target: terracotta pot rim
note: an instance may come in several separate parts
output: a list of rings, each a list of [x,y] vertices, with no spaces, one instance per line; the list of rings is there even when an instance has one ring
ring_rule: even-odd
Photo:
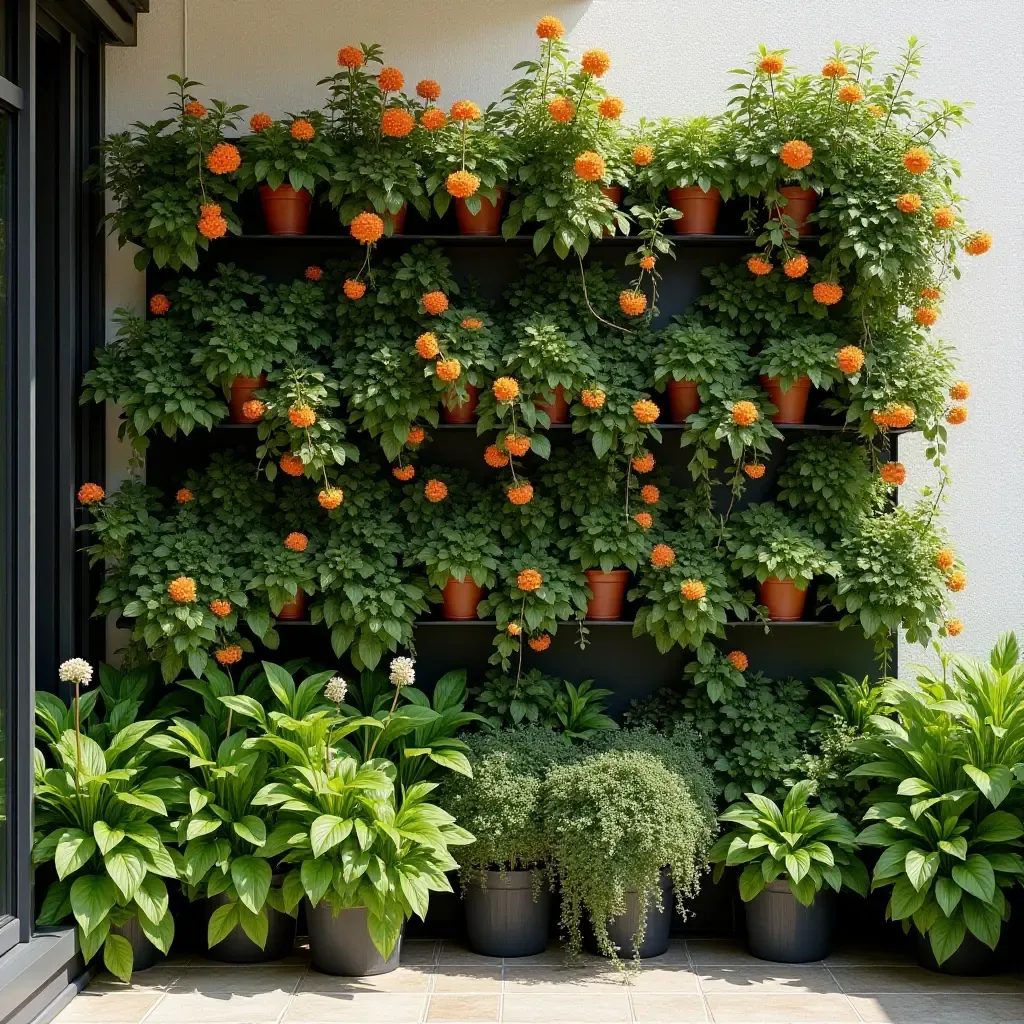
[[[796,390],[808,390],[813,386],[810,377],[806,375],[800,377],[787,389],[782,389],[781,385],[778,377],[770,377],[764,374],[760,374],[760,379],[762,386],[766,387],[775,388],[785,392]]]
[[[818,194],[815,189],[792,185],[778,187],[778,192],[787,198],[809,198],[812,196],[817,200]]]
[[[716,186],[712,185],[706,190],[696,184],[690,184],[692,185],[676,186],[668,190],[671,197],[671,192],[680,192],[685,193],[685,198],[690,199],[702,199],[713,200],[721,197],[720,189]]]
[[[303,199],[312,198],[312,194],[307,189],[303,188],[296,190],[289,183],[285,182],[275,189],[265,184],[259,185],[259,192],[262,197],[271,196],[275,198],[288,198],[299,197]]]
[[[686,379],[677,380],[669,377],[667,385],[668,389],[681,390],[692,390],[698,388],[699,382]]]
[[[605,572],[599,569],[590,569],[584,570],[584,574],[589,579],[595,579],[602,578],[606,581],[619,581],[630,576],[630,570],[624,568],[620,568]]]

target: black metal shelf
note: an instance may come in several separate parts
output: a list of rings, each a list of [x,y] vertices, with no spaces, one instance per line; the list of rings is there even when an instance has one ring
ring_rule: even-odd
[[[776,627],[804,627],[833,628],[838,626],[838,620],[816,620],[772,621],[765,623],[758,620],[738,621],[725,622],[725,628],[742,628],[759,627],[769,630]],[[414,627],[477,627],[481,626],[496,627],[496,620],[488,619],[446,620],[442,619],[421,619],[414,623]],[[634,625],[634,620],[593,620],[585,619],[582,624],[587,628],[598,627],[621,627]],[[276,627],[313,626],[323,626],[323,623],[313,623],[308,620],[280,620],[276,622]],[[560,626],[577,626],[576,620],[567,620],[559,623]]]
[[[435,242],[442,245],[473,246],[532,245],[532,235],[522,234],[507,238],[502,236],[417,233],[404,233],[383,237],[375,244],[384,245],[406,242]],[[245,234],[225,237],[218,242],[218,246],[237,245],[247,242],[293,244],[308,243],[321,244],[336,244],[355,248],[361,244],[347,234],[316,234],[294,235]],[[717,246],[728,247],[747,246],[754,247],[754,236],[743,234],[671,235],[667,238],[674,244],[681,247],[702,247]],[[640,244],[634,235],[614,235],[598,239],[591,239],[591,247],[610,247],[633,246]],[[809,235],[800,237],[800,244],[817,244],[819,236]]]

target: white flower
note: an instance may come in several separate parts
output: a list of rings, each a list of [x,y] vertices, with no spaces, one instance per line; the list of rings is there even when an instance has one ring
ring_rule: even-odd
[[[390,681],[397,689],[413,685],[415,681],[414,661],[410,658],[404,657],[397,657],[392,660],[390,667]]]
[[[93,675],[93,670],[91,666],[86,660],[79,658],[73,658],[63,662],[59,667],[59,677],[62,682],[78,684],[84,686],[91,682]]]
[[[344,701],[346,696],[348,687],[346,682],[341,676],[333,676],[327,683],[324,690],[324,694],[328,700],[340,704]]]

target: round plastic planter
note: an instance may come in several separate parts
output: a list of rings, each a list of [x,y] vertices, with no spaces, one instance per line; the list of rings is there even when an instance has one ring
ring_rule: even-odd
[[[784,186],[779,189],[780,194],[786,198],[787,202],[786,206],[781,209],[782,214],[791,218],[797,226],[800,235],[806,235],[812,233],[812,227],[807,222],[808,216],[815,210],[818,199],[817,193],[812,189],[804,189],[797,186]]]
[[[466,204],[467,200],[460,198],[456,199],[455,204],[456,217],[460,234],[466,236],[499,236],[505,192],[504,187],[498,187],[494,203],[484,197],[480,197],[480,210],[475,214],[471,213]]]
[[[548,415],[551,424],[563,424],[569,421],[570,406],[564,395],[564,389],[562,385],[557,385],[553,390],[554,396],[553,401],[549,403],[538,397],[535,401],[535,406],[538,411],[542,411]]]
[[[519,957],[533,955],[544,951],[548,945],[551,899],[546,879],[538,879],[538,891],[534,899],[534,871],[487,871],[485,885],[469,884],[465,891],[465,918],[468,941],[471,949],[478,954],[495,957]]]
[[[584,571],[593,596],[588,602],[586,619],[600,621],[619,620],[621,617],[625,594],[630,575],[627,569],[617,569],[607,573],[593,569]]]
[[[120,926],[113,926],[110,932],[124,937],[129,941],[133,952],[133,972],[142,971],[152,967],[163,958],[163,954],[145,935],[137,918],[133,918]]]
[[[290,621],[302,619],[305,615],[307,606],[307,596],[300,587],[297,591],[294,599],[285,603],[277,614],[276,619]]]
[[[476,610],[482,595],[482,588],[474,582],[472,578],[468,576],[460,581],[451,576],[442,591],[442,605],[443,617],[447,620],[471,620],[477,617]]]
[[[715,233],[721,201],[721,195],[719,189],[713,186],[706,192],[697,185],[669,189],[669,204],[684,215],[673,222],[675,233],[679,235],[710,235]]]
[[[762,375],[759,381],[778,411],[772,416],[772,420],[776,425],[789,424],[802,424],[805,419],[811,383],[810,377],[803,376],[794,381],[788,390],[783,390],[778,379]]]
[[[442,420],[448,424],[467,424],[475,421],[478,398],[478,388],[471,384],[466,384],[468,397],[466,401],[453,406],[442,404]]]
[[[306,189],[296,190],[289,184],[282,184],[275,190],[266,185],[261,185],[259,191],[268,233],[272,235],[306,235],[312,196]]]
[[[783,580],[773,577],[769,577],[759,585],[759,601],[768,607],[770,618],[774,621],[799,621],[802,617],[808,589],[799,590],[793,580]]]
[[[267,376],[263,374],[258,377],[236,376],[231,383],[229,405],[231,422],[241,424],[254,424],[259,420],[246,416],[242,409],[245,403],[254,398],[255,392],[267,386]]]
[[[322,973],[348,977],[365,977],[393,972],[399,965],[401,940],[400,936],[389,958],[385,960],[373,944],[368,931],[366,907],[343,909],[335,917],[329,903],[324,900],[314,908],[306,900],[305,908],[312,968]]]
[[[928,937],[917,934],[917,958],[920,965],[928,970],[942,974],[962,976],[985,976],[997,973],[1003,968],[1002,943],[993,951],[968,931],[958,949],[940,965],[936,962]]]
[[[671,419],[673,423],[685,423],[688,417],[700,410],[701,402],[697,389],[698,386],[696,382],[685,380],[674,380],[670,379],[667,384],[667,391],[669,399]]]
[[[834,918],[834,906],[831,890],[820,890],[810,907],[805,907],[790,893],[788,881],[777,881],[767,884],[760,894],[745,905],[748,947],[753,955],[764,960],[786,963],[804,963],[823,960],[830,952]]]
[[[279,960],[290,955],[294,947],[297,920],[289,915],[273,909],[268,904],[266,908],[268,919],[268,930],[266,942],[262,949],[248,937],[239,924],[222,940],[207,951],[205,955],[214,960],[227,963],[251,964]],[[205,920],[206,926],[214,910],[228,902],[226,893],[205,900]]]
[[[629,959],[636,955],[644,959],[664,954],[668,950],[673,912],[673,894],[671,878],[667,870],[663,869],[660,878],[662,905],[661,910],[652,902],[648,907],[643,940],[638,951],[634,951],[634,939],[639,923],[639,900],[636,892],[628,892],[625,897],[626,903],[626,912],[608,921],[607,926],[609,940],[623,959]]]

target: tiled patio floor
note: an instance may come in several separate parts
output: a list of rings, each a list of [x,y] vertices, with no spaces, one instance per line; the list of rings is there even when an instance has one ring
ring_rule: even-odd
[[[537,1024],[625,1024],[631,1022],[754,1024],[761,1022],[885,1022],[933,1024],[1024,1024],[1024,973],[978,979],[947,977],[922,970],[905,957],[887,950],[838,952],[823,963],[793,966],[777,965],[754,959],[729,941],[676,941],[664,957],[646,961],[640,973],[626,980],[604,961],[588,956],[579,968],[565,969],[557,949],[531,958],[504,961],[481,957],[448,943],[408,942],[403,945],[401,967],[392,974],[361,980],[336,978],[308,970],[303,954],[272,965],[226,966],[199,959],[178,959],[138,974],[130,987],[102,974],[59,1015],[58,1024],[419,1024],[423,1022]]]

